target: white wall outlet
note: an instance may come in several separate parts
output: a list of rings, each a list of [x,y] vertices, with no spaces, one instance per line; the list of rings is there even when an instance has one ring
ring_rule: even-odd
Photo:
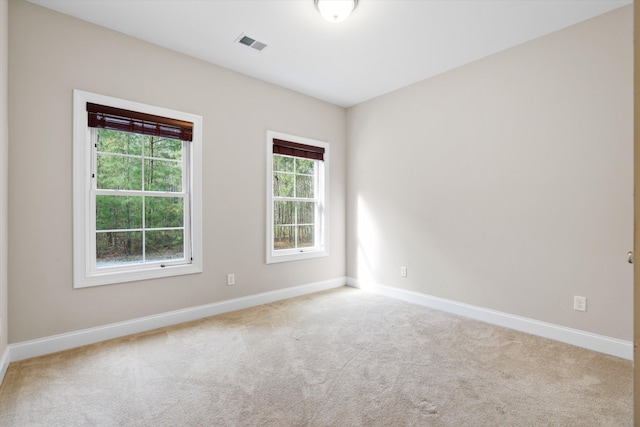
[[[235,274],[228,274],[227,279],[227,285],[230,286],[235,284]]]
[[[586,312],[587,301],[586,297],[578,296],[574,296],[574,310]]]
[[[400,276],[403,277],[407,277],[407,267],[402,266],[404,267],[400,267]]]

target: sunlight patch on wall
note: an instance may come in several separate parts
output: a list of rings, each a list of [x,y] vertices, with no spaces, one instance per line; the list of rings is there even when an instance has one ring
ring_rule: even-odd
[[[374,221],[371,213],[362,195],[358,195],[357,210],[357,276],[363,288],[366,288],[367,284],[372,284],[376,282],[377,273],[376,269],[378,265],[377,261],[380,254],[380,233],[379,228]]]

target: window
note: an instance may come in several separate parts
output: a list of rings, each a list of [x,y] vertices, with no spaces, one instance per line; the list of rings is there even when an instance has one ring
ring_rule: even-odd
[[[201,136],[202,118],[198,116],[81,91],[74,91],[74,284],[76,288],[202,272],[201,237]]]
[[[329,144],[322,142],[269,131],[267,138],[267,263],[272,263],[324,256],[328,255],[328,186],[329,158]]]

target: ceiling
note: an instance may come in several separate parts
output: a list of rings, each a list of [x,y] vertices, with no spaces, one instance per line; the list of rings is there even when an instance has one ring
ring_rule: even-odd
[[[324,21],[310,0],[28,0],[34,3],[289,89],[344,107],[348,107],[555,31],[629,4],[633,0],[360,0],[357,8],[347,20],[337,24]],[[259,51],[236,42],[241,33],[266,44],[266,48]]]

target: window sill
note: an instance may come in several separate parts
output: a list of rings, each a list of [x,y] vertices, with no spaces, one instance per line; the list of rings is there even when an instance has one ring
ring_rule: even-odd
[[[115,271],[97,272],[90,274],[77,274],[74,280],[74,288],[82,288],[106,285],[129,282],[169,277],[201,273],[202,267],[194,263],[189,264],[169,265],[162,267],[156,266],[148,268],[130,271]]]
[[[328,256],[329,254],[328,250],[322,249],[314,249],[316,250],[309,249],[311,250],[303,251],[299,252],[287,251],[283,253],[278,253],[272,252],[268,253],[266,263],[268,264],[309,259]]]

